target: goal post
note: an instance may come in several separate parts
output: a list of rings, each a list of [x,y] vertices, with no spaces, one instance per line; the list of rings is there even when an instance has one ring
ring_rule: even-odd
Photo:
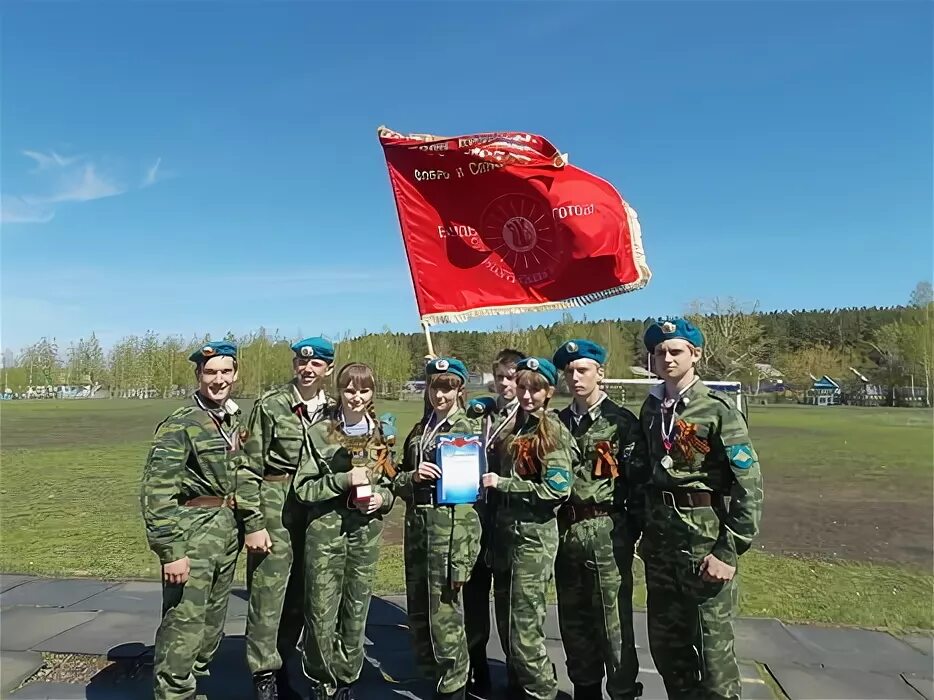
[[[602,383],[603,390],[616,402],[622,404],[628,402],[642,402],[652,387],[662,383],[657,379],[617,379],[605,378]],[[709,388],[729,395],[735,402],[736,407],[745,415],[747,414],[741,382],[737,381],[715,380],[700,380]]]

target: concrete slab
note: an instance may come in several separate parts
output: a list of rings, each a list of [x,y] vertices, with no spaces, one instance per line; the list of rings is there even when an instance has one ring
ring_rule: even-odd
[[[367,621],[368,626],[374,625],[392,626],[407,625],[407,614],[404,605],[383,598],[373,597],[371,600]]]
[[[116,683],[99,682],[94,680],[86,687],[82,685],[56,682],[36,682],[28,684],[10,696],[11,700],[152,700],[151,678]],[[234,697],[230,700],[239,700]]]
[[[0,647],[4,651],[27,651],[44,641],[68,630],[93,620],[99,614],[95,612],[74,611],[64,610],[60,608],[23,606],[7,608],[0,612]]]
[[[771,664],[767,664],[768,668],[786,694],[795,700],[875,700],[879,698],[890,700],[918,700],[918,693],[898,675],[837,668],[827,668]]]
[[[132,658],[141,654],[146,647],[152,645],[159,620],[156,616],[113,612],[99,612],[94,619],[82,625],[75,627],[42,642],[34,648],[38,651],[101,655],[117,658],[113,654],[122,652],[131,656],[122,658]]]
[[[127,582],[115,585],[105,590],[85,598],[67,607],[72,610],[93,610],[139,614],[159,614],[162,603],[161,585],[157,582]]]
[[[4,592],[24,583],[35,579],[35,577],[26,575],[0,574],[0,592]]]
[[[11,700],[85,700],[89,698],[96,700],[117,700],[117,696],[112,694],[97,694],[91,695],[89,690],[82,685],[51,682],[36,682],[27,685],[10,695]]]
[[[929,673],[932,659],[902,641],[886,633],[867,630],[798,625],[784,625],[790,634],[812,652],[811,665],[821,664],[833,668],[877,672],[899,673],[904,672]]]
[[[238,590],[231,593],[229,597],[227,615],[228,619],[235,617],[245,617],[248,613],[248,598],[245,590]]]
[[[734,627],[735,633],[735,646],[737,658],[758,661],[763,663],[773,661],[779,663],[799,663],[803,664],[814,663],[813,652],[791,634],[782,622],[776,619],[765,618],[761,619],[739,619]]]
[[[915,674],[901,674],[902,678],[923,697],[927,700],[934,700],[934,678],[930,675]]]
[[[897,637],[919,651],[929,656],[934,656],[934,636],[928,635],[900,635]]]
[[[67,607],[117,585],[115,582],[107,582],[91,580],[75,579],[54,580],[50,579],[35,579],[20,584],[0,594],[0,606],[4,607],[15,606],[36,606]]]
[[[243,616],[232,617],[228,614],[224,629],[224,634],[229,637],[236,636],[245,636],[246,622],[247,618]]]
[[[43,666],[44,662],[41,654],[33,652],[5,652],[0,652],[0,696],[4,697]]]

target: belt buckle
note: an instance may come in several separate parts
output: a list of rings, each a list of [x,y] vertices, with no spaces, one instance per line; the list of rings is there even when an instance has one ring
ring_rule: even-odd
[[[675,499],[673,492],[669,491],[662,491],[662,499],[664,504],[672,508],[676,508],[676,504]]]

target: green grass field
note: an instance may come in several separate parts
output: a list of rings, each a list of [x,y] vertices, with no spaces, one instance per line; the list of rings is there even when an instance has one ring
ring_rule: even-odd
[[[750,416],[751,433],[763,463],[766,487],[765,519],[760,547],[742,558],[742,610],[746,614],[904,630],[934,628],[932,558],[932,462],[934,458],[934,430],[930,411],[897,409],[754,407]],[[0,570],[8,572],[129,578],[156,578],[157,562],[147,549],[138,504],[139,477],[154,425],[179,403],[172,401],[103,400],[15,402],[0,403]],[[400,592],[404,586],[399,544],[386,544],[383,550],[377,585],[379,592]],[[411,428],[420,409],[419,402],[386,402],[377,408],[396,412],[402,436]],[[386,540],[397,542],[403,507],[392,512]],[[636,603],[645,602],[641,583],[636,589]]]

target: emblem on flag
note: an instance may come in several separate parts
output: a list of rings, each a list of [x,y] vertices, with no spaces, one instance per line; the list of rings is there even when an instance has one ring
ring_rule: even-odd
[[[640,289],[648,283],[652,274],[645,260],[638,216],[609,182],[568,163],[567,157],[541,136],[517,132],[484,133],[458,137],[443,137],[420,134],[404,135],[382,127],[377,131],[385,156],[422,325],[465,321],[474,316],[569,308]]]

